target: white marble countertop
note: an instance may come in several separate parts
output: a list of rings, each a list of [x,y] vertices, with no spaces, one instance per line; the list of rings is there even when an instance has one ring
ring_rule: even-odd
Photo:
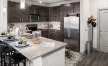
[[[32,60],[39,57],[43,56],[49,53],[57,50],[66,46],[66,43],[65,43],[58,41],[46,38],[42,37],[40,37],[41,41],[41,43],[46,42],[55,42],[55,46],[53,47],[45,47],[41,45],[43,44],[36,44],[38,45],[32,44],[32,43],[29,38],[28,43],[32,45],[32,46],[19,50],[16,49],[16,50],[26,57],[28,60]],[[11,43],[10,44],[10,45],[15,44],[15,42]]]
[[[46,29],[49,29],[60,30],[60,28],[52,28],[42,27],[37,29],[44,29],[42,30]]]

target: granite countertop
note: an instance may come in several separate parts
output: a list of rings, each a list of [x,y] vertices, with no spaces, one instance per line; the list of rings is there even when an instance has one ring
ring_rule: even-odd
[[[32,60],[36,58],[41,57],[49,53],[57,50],[66,46],[66,43],[65,43],[58,41],[46,38],[42,37],[40,37],[41,41],[41,43],[46,42],[55,42],[55,46],[53,47],[45,47],[41,45],[43,44],[39,44],[35,45],[33,43],[33,45],[29,47],[24,49],[18,50],[17,51],[24,55],[28,60]],[[28,43],[32,44],[32,42],[30,40],[29,38]]]

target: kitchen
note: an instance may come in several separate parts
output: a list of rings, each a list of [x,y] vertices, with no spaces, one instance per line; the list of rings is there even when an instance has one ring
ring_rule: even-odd
[[[80,2],[73,2],[65,3],[67,2],[58,5],[52,6],[47,6],[31,5],[33,4],[29,5],[28,2],[25,7],[25,9],[20,9],[20,3],[16,2],[9,1],[8,4],[8,23],[11,23],[18,27],[19,26],[24,26],[22,27],[24,31],[25,29],[26,31],[26,25],[38,24],[37,25],[37,30],[41,30],[41,32],[42,36],[48,38],[53,39],[59,41],[65,42],[68,43],[75,45],[75,46],[72,47],[72,46],[69,48],[75,48],[71,50],[80,51],[80,39],[79,37],[80,31],[75,32],[78,33],[79,33],[77,37],[78,37],[77,39],[77,43],[75,39],[75,41],[70,40],[72,41],[69,40],[69,42],[66,37],[66,40],[64,41],[65,36],[68,37],[65,34],[64,36],[64,32],[68,31],[63,28],[66,27],[67,30],[67,28],[65,25],[64,27],[65,20],[64,22],[64,17],[66,17],[71,14],[80,14]],[[78,26],[79,31],[80,29],[79,27],[81,26]],[[72,31],[71,33],[73,33]],[[71,38],[73,38],[72,36]],[[13,14],[14,13],[16,14]],[[72,43],[73,42],[75,43]]]
[[[108,66],[108,62],[107,64],[108,58],[108,47],[105,46],[108,45],[107,33],[105,37],[103,31],[106,30],[107,26],[108,9],[108,5],[107,4],[108,0],[35,0],[21,0],[21,3],[20,0],[0,0],[0,32],[2,36],[0,38],[0,43],[1,47],[3,47],[2,43],[10,46],[9,47],[9,48],[14,48],[14,50],[12,49],[12,53],[16,50],[18,54],[14,59],[22,58],[18,55],[21,55],[23,59],[19,59],[22,60],[25,66],[37,66],[35,65],[42,66]],[[39,30],[34,37],[32,34],[25,36],[29,38],[33,38],[32,40],[25,38],[27,39],[23,39],[29,43],[24,42],[28,45],[25,46],[29,46],[25,49],[21,50],[21,48],[18,48],[20,44],[23,40],[22,39],[19,40],[15,39],[16,43],[8,43],[9,41],[7,43],[1,42],[4,41],[6,42],[6,38],[4,36],[5,32],[9,31],[9,27],[10,25],[18,28],[19,31],[19,27],[21,32],[20,37],[22,37],[22,30],[24,30],[24,33],[27,34],[30,32],[31,34],[31,30],[28,30],[28,25],[31,27],[33,27],[33,30]],[[92,40],[92,46],[93,52],[86,54],[86,57],[85,55],[85,51],[87,51],[87,47],[90,49],[90,45],[87,46],[87,42],[87,41]],[[88,26],[89,18],[91,19],[91,16],[94,20],[92,21],[95,21],[95,27],[91,27],[92,29],[91,31]],[[77,48],[76,46],[72,47],[71,43],[74,42],[75,44],[77,40]],[[4,60],[5,58],[1,54],[0,57],[3,58],[3,59],[1,59],[0,63],[4,62]],[[73,23],[69,22],[72,20],[79,22],[77,23]],[[36,41],[40,43],[40,42],[43,44],[32,44],[36,42]],[[9,38],[12,38],[8,35],[10,34],[8,32],[6,36]],[[8,55],[6,52],[6,56],[10,56],[10,50]],[[79,13],[80,15],[80,22],[76,21],[79,20]],[[102,31],[100,31],[101,26],[103,26]],[[23,65],[19,65],[19,61],[17,64],[19,66],[23,66]],[[75,39],[75,41],[71,41],[71,39]],[[41,37],[39,39],[35,38],[37,37]],[[107,18],[105,18],[101,16],[105,16]],[[98,40],[100,39],[104,40],[102,41]],[[6,66],[4,63],[2,66]],[[3,49],[1,53],[2,53],[4,51]],[[79,52],[74,52],[76,51],[81,51]],[[67,16],[71,16],[72,17],[67,17]],[[74,28],[75,29],[70,29],[70,28]],[[74,18],[73,20],[73,16],[74,14]],[[77,18],[75,17],[77,14]],[[74,36],[78,36],[77,38]],[[11,28],[10,32],[12,30]],[[73,37],[73,38],[71,37],[72,35]],[[82,57],[80,56],[81,54],[82,56]],[[65,23],[68,22],[70,23]],[[73,31],[72,33],[70,32]],[[72,51],[69,50],[71,49]],[[26,5],[25,3],[26,1]]]
[[[36,55],[36,53],[38,54],[37,52],[34,53],[32,58],[30,57],[30,53],[26,52],[28,49],[27,49],[23,51],[18,50],[18,51],[30,60],[33,60],[31,61],[27,61],[27,62],[29,66],[33,66],[38,65],[43,66],[43,63],[41,62],[45,62],[46,66],[50,65],[54,65],[58,66],[59,65],[56,60],[53,60],[51,64],[51,60],[52,59],[55,59],[50,57],[54,57],[57,58],[58,55],[57,54],[59,53],[61,57],[59,57],[58,56],[58,60],[61,61],[60,64],[60,65],[64,66],[65,57],[64,50],[65,52],[64,48],[66,45],[66,43],[63,43],[64,39],[63,36],[64,38],[64,25],[63,27],[64,21],[64,17],[67,17],[67,14],[78,13],[79,15],[80,11],[80,4],[79,0],[78,2],[71,2],[71,1],[68,3],[63,3],[56,6],[50,6],[52,7],[39,5],[27,3],[25,4],[25,8],[21,9],[20,2],[16,2],[15,0],[10,0],[6,3],[8,4],[7,15],[8,16],[7,19],[8,19],[7,21],[9,26],[7,27],[9,28],[10,25],[15,25],[12,27],[17,27],[22,29],[20,30],[25,30],[26,33],[27,31],[26,32],[27,28],[27,25],[29,25],[33,27],[33,25],[38,25],[33,28],[36,28],[36,30],[41,30],[41,33],[42,37],[47,37],[45,38],[53,39],[53,40],[49,40],[44,38],[39,38],[43,41],[41,42],[45,42],[48,41],[55,42],[60,45],[53,44],[55,45],[58,46],[52,49],[50,49],[50,50],[46,48],[48,50],[48,51],[45,52],[41,51],[42,50],[46,49],[45,48],[39,51],[39,54],[40,55]],[[50,55],[48,55],[44,57],[43,55],[45,55],[50,52],[53,52],[54,50],[58,50],[57,51]],[[47,60],[48,58],[52,58],[49,60]],[[17,50],[13,45],[12,46],[13,47]],[[44,61],[45,59],[48,61]],[[56,41],[52,41],[55,40],[58,40]],[[62,43],[60,42],[59,41],[62,41]],[[55,54],[56,56],[52,55]],[[59,58],[63,58],[61,59],[59,59]],[[52,63],[55,62],[55,64]],[[44,53],[40,53],[41,52],[42,52]],[[41,2],[40,4],[42,4]],[[11,44],[10,42],[9,44]],[[33,52],[32,50],[31,52]],[[36,62],[37,61],[39,62]]]
[[[47,37],[57,40],[62,41],[65,39],[62,39],[64,33],[63,29],[64,27],[63,25],[64,17],[68,15],[66,14],[72,13],[80,13],[80,4],[79,2],[73,3],[68,4],[67,6],[64,4],[60,5],[62,4],[56,5],[58,6],[47,7],[45,6],[31,5],[26,4],[26,5],[25,9],[20,9],[20,3],[14,2],[9,1],[8,4],[9,5],[8,8],[8,23],[15,23],[18,27],[20,23],[24,26],[26,26],[28,24],[38,24],[38,29],[43,29],[42,32],[42,36],[46,37],[49,38]],[[38,20],[38,17],[37,20],[33,21],[29,19],[31,19],[30,14],[33,14],[37,16],[40,15]],[[54,37],[57,33],[58,35],[55,37]],[[68,13],[65,14],[65,12],[66,12]],[[47,33],[47,34],[44,33],[48,32]],[[13,14],[14,13],[16,14]]]

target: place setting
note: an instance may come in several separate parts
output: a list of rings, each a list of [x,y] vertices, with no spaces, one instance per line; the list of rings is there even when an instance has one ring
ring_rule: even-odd
[[[21,37],[18,41],[14,42],[11,43],[11,47],[12,46],[17,50],[19,50],[27,48],[33,46],[31,44],[27,43],[27,39],[25,37]]]
[[[14,41],[13,40],[11,44],[15,49],[19,50],[27,48],[33,46],[40,44],[41,44],[41,40],[38,38],[40,38],[40,34],[39,33],[36,33],[32,34],[28,34],[25,36],[16,36],[16,40],[15,38]]]

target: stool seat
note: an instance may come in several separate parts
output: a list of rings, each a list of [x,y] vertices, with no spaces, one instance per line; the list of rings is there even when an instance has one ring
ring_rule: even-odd
[[[14,54],[10,56],[11,65],[12,64],[13,64],[22,62],[27,58],[22,55],[23,54],[18,53],[14,53]],[[8,64],[9,64],[9,57],[7,56],[5,60],[5,63]]]
[[[19,66],[19,63],[23,63],[24,65],[25,66],[26,66],[26,56],[25,58],[22,54],[13,52],[13,48],[10,46],[8,46],[10,45],[4,42],[0,41],[0,45],[1,53],[1,66],[7,66],[18,65]],[[4,65],[2,64],[4,61]]]

